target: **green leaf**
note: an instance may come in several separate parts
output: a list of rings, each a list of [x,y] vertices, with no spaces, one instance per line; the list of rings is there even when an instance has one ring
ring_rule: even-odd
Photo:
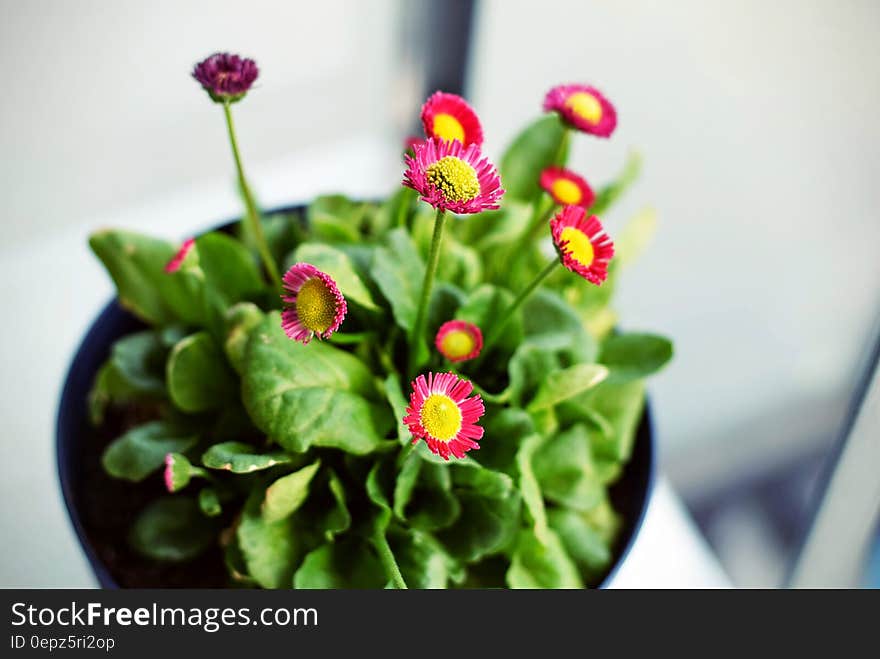
[[[597,458],[623,462],[629,458],[644,408],[645,392],[644,382],[639,379],[625,383],[604,382],[581,398],[582,404],[600,414],[613,427],[613,434],[609,437],[597,433],[592,437],[593,454]]]
[[[485,468],[471,460],[461,459],[451,463],[446,462],[442,463],[451,471],[454,486],[458,492],[462,488],[468,488],[478,492],[490,498],[505,498],[515,491],[515,481],[507,474]]]
[[[606,545],[611,546],[616,539],[620,529],[622,521],[620,516],[615,511],[607,496],[601,503],[590,511],[581,515],[586,522],[602,539]]]
[[[480,464],[490,469],[507,473],[513,473],[517,453],[524,440],[535,433],[535,426],[532,417],[526,412],[520,408],[513,407],[496,410],[491,410],[486,414],[484,423],[485,433],[480,442],[479,458]]]
[[[394,533],[390,542],[402,574],[409,588],[422,589],[445,589],[450,581],[460,583],[464,577],[463,566],[446,553],[442,546],[431,535],[415,530],[404,533]]]
[[[105,230],[93,234],[89,241],[90,247],[107,269],[116,286],[121,305],[143,320],[153,325],[164,325],[177,321],[189,323],[199,323],[203,317],[201,280],[194,273],[182,270],[172,274],[165,273],[164,268],[178,250],[170,243],[132,232],[117,230]]]
[[[546,409],[575,396],[595,386],[607,377],[609,369],[597,364],[576,364],[568,368],[549,374],[540,386],[534,398],[527,408],[530,412],[534,412]]]
[[[208,332],[202,331],[184,338],[174,346],[168,359],[166,370],[166,378],[169,395],[176,406],[186,412],[198,412],[220,408],[236,396],[234,376],[229,369],[222,351]]]
[[[366,489],[369,500],[373,503],[376,509],[373,519],[373,527],[378,532],[384,534],[388,526],[392,516],[392,511],[388,498],[383,489],[382,478],[380,471],[383,467],[383,463],[378,461],[373,465],[368,474],[366,482]]]
[[[442,267],[438,275],[444,280],[452,283],[466,290],[471,290],[480,284],[483,280],[483,270],[481,257],[477,251],[471,247],[460,243],[450,236],[442,242],[440,261]]]
[[[343,252],[328,245],[316,243],[304,243],[297,248],[294,254],[294,262],[302,262],[309,263],[332,277],[346,299],[354,302],[367,309],[374,310],[378,309],[369,291],[355,270],[354,266],[347,255]]]
[[[287,464],[293,462],[293,457],[283,452],[277,451],[263,454],[259,453],[256,448],[248,444],[240,442],[225,442],[211,446],[202,456],[202,464],[207,468],[229,471],[233,473],[249,473],[270,468],[277,465]]]
[[[491,333],[495,322],[512,303],[514,299],[513,294],[506,290],[489,284],[485,284],[472,291],[455,315],[457,319],[473,323],[479,327],[485,336]],[[501,336],[496,343],[496,348],[500,348],[508,352],[513,352],[523,341],[523,327],[521,314],[516,313],[507,323]]]
[[[359,539],[350,538],[343,542],[323,545],[308,554],[295,574],[293,584],[296,589],[378,589],[383,587],[386,581],[381,564],[369,546]]]
[[[399,228],[391,231],[388,235],[388,246],[375,249],[370,273],[385,298],[390,304],[394,318],[398,325],[410,334],[414,325],[425,271],[425,266],[408,234],[404,229]]]
[[[507,248],[518,242],[519,238],[526,229],[532,214],[532,197],[525,204],[505,195],[503,209],[485,212],[469,218],[464,225],[468,230],[464,244],[474,244],[484,256],[484,262],[489,272],[497,270],[496,264],[499,254],[510,252]]]
[[[673,345],[669,340],[660,336],[642,333],[626,333],[607,337],[603,343],[600,361],[610,369],[609,381],[620,383],[642,378],[657,372],[673,357]]]
[[[137,397],[137,392],[131,389],[117,373],[111,362],[107,361],[101,367],[96,375],[87,397],[89,420],[93,426],[99,426],[104,422],[106,410],[111,403],[122,403],[133,400]]]
[[[206,284],[229,305],[249,298],[259,293],[265,285],[259,269],[251,253],[242,243],[223,233],[213,232],[201,236],[196,239],[196,249],[198,253],[199,265],[204,274]]]
[[[599,189],[593,205],[590,209],[590,213],[601,216],[633,185],[640,175],[642,162],[639,152],[630,152],[622,170],[615,181]]]
[[[398,518],[405,520],[406,516],[405,510],[412,497],[423,464],[423,462],[417,455],[410,453],[404,463],[396,479],[393,497],[393,511]]]
[[[151,559],[170,562],[180,562],[192,559],[202,553],[215,542],[216,532],[214,524],[201,514],[198,506],[193,499],[181,496],[165,496],[156,500],[140,513],[129,534],[129,542],[137,552]]]
[[[543,437],[536,434],[524,440],[516,456],[516,461],[519,473],[519,483],[524,503],[533,523],[533,530],[535,537],[543,544],[549,543],[547,521],[543,498],[538,482],[532,467],[532,457],[545,441]]]
[[[615,259],[623,266],[627,266],[637,260],[647,247],[656,233],[657,221],[657,212],[653,209],[647,208],[638,212],[617,234],[614,239]]]
[[[394,494],[394,512],[401,519],[408,520],[410,526],[414,528],[429,531],[445,528],[454,522],[460,513],[459,503],[451,491],[452,483],[448,466],[425,461],[417,453],[411,453],[396,480]]]
[[[199,491],[198,500],[199,507],[204,515],[211,517],[215,517],[221,514],[222,510],[221,504],[216,490],[211,487],[206,487]]]
[[[307,345],[289,339],[282,331],[279,314],[273,311],[252,332],[247,346],[242,384],[242,397],[252,419],[259,428],[287,450],[300,453],[313,446],[338,448],[360,456],[383,447],[385,435],[393,423],[387,404],[382,399],[370,370],[352,354],[317,341]]]
[[[154,421],[133,428],[110,444],[102,454],[102,464],[106,472],[113,477],[138,483],[158,469],[164,462],[166,454],[186,451],[196,443],[197,438],[183,433],[163,421]]]
[[[518,538],[516,549],[506,576],[510,588],[583,588],[583,582],[576,566],[567,554],[557,535],[549,530],[547,543],[542,543],[529,531],[522,531]]]
[[[346,493],[342,482],[333,469],[328,469],[327,488],[330,494],[328,506],[319,504],[318,510],[311,513],[311,518],[315,520],[315,528],[322,530],[325,539],[330,542],[337,536],[350,528],[352,520],[346,501]]]
[[[515,536],[520,521],[521,499],[509,476],[475,466],[465,466],[458,462],[453,468],[454,492],[461,506],[461,514],[453,525],[439,533],[437,537],[453,557],[468,562],[474,562],[503,550]]]
[[[128,389],[134,392],[154,396],[163,397],[166,392],[164,369],[167,351],[158,332],[147,330],[127,335],[116,341],[112,346],[110,361],[117,375]]]
[[[558,535],[568,555],[575,561],[582,571],[592,576],[597,576],[609,567],[612,557],[610,547],[599,533],[589,524],[584,516],[572,510],[557,508],[548,512],[550,526]]]
[[[428,332],[429,336],[434,336],[442,324],[454,318],[457,311],[464,301],[465,296],[460,289],[448,283],[440,282],[435,285],[429,305],[427,323]]]
[[[539,289],[523,305],[523,323],[526,342],[548,350],[568,350],[577,362],[595,362],[598,357],[598,346],[596,341],[585,329],[580,319],[570,306],[556,292],[545,289]]]
[[[309,494],[309,485],[320,466],[320,459],[311,464],[276,480],[266,489],[265,498],[262,505],[262,512],[264,519],[268,522],[275,522],[287,517],[297,510],[306,500]]]
[[[244,355],[251,330],[258,326],[266,314],[254,304],[247,302],[241,302],[229,308],[225,315],[226,332],[226,339],[224,343],[224,351],[230,363],[239,375],[243,372]]]
[[[509,379],[509,384],[502,397],[518,407],[524,406],[526,402],[534,398],[540,385],[546,380],[550,373],[556,372],[560,367],[560,361],[554,352],[525,342],[517,349],[508,363]]]
[[[369,233],[372,237],[383,235],[393,228],[406,226],[414,202],[419,194],[410,188],[399,186],[394,193],[388,196],[375,211],[368,218]]]
[[[403,421],[407,414],[406,411],[408,403],[401,390],[399,377],[395,372],[387,376],[383,383],[384,390],[388,401],[393,411],[394,416],[397,423],[397,433],[399,441],[403,445],[407,445],[412,442],[412,436],[407,425]]]
[[[263,227],[266,240],[275,261],[280,267],[286,255],[294,249],[304,230],[304,223],[298,211],[290,213],[279,213],[263,217]]]
[[[505,190],[505,200],[512,199],[531,202],[538,193],[540,173],[556,159],[565,131],[561,122],[555,113],[541,117],[529,125],[517,136],[501,158],[500,172]]]
[[[601,502],[605,493],[605,489],[594,467],[591,451],[591,441],[585,426],[578,424],[549,439],[535,452],[532,462],[533,469],[541,490],[548,500],[581,511],[589,511]]]
[[[300,527],[296,516],[289,516],[279,521],[269,522],[261,515],[261,505],[264,495],[262,489],[258,488],[252,491],[244,510],[237,531],[237,537],[247,569],[247,573],[263,588],[289,588],[294,574],[306,553],[311,549]]]
[[[342,195],[329,195],[317,197],[310,205],[307,212],[308,226],[310,232],[318,241],[332,243],[356,242],[360,239],[359,224],[366,210],[364,204],[353,201]]]
[[[247,572],[247,565],[242,551],[236,536],[232,536],[226,544],[224,548],[224,562],[231,579],[235,586],[250,588],[258,587],[257,583]]]

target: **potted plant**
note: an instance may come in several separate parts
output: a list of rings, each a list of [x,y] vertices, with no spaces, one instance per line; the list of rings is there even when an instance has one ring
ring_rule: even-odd
[[[259,74],[254,61],[218,53],[196,65],[193,75],[223,111],[245,209],[245,217],[178,245],[115,229],[96,232],[89,243],[115,282],[118,294],[87,335],[68,375],[58,417],[58,466],[71,517],[101,583],[106,586],[409,587],[577,587],[601,585],[623,557],[643,514],[650,487],[652,450],[643,379],[671,359],[672,345],[660,336],[619,331],[609,300],[623,266],[637,255],[653,229],[653,214],[643,212],[611,238],[599,219],[637,176],[638,160],[632,157],[618,179],[594,192],[585,179],[565,167],[571,139],[583,135],[610,138],[617,122],[614,106],[595,88],[578,84],[554,87],[544,100],[545,115],[521,132],[496,166],[482,153],[483,130],[476,112],[459,96],[437,92],[421,108],[425,135],[408,142],[402,186],[386,200],[364,202],[328,195],[306,206],[261,213],[244,172],[231,113]]]

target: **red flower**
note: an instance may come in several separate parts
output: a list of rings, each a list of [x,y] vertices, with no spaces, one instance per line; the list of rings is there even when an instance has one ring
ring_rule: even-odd
[[[555,86],[546,95],[543,106],[544,110],[558,112],[565,123],[578,130],[600,137],[609,137],[616,128],[617,120],[616,111],[613,105],[597,90],[590,86],[577,84]]]
[[[484,405],[479,395],[468,398],[474,387],[470,382],[460,379],[453,373],[434,374],[429,372],[427,378],[421,374],[412,383],[412,392],[404,420],[413,436],[413,444],[423,438],[431,451],[448,461],[450,455],[462,459],[467,451],[479,448],[478,440],[483,436],[483,428],[476,424],[485,411]]]
[[[567,206],[550,221],[553,241],[565,267],[583,277],[594,284],[599,285],[607,278],[607,266],[614,254],[613,242],[595,216],[586,217],[584,209],[579,206]]]
[[[559,206],[576,205],[588,209],[595,200],[595,194],[585,179],[570,170],[557,167],[547,167],[540,176],[540,185],[554,200]]]
[[[483,337],[480,328],[473,324],[465,321],[453,320],[445,323],[439,328],[435,340],[435,345],[438,350],[445,358],[454,363],[473,359],[480,355],[483,343]]]
[[[456,140],[467,146],[471,144],[482,146],[483,140],[483,131],[478,116],[471,106],[462,98],[456,95],[437,91],[426,101],[422,108],[421,117],[426,136],[439,140],[451,141]]]

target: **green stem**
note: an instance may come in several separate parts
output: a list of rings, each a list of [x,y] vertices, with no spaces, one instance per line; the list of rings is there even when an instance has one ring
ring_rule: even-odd
[[[571,132],[567,126],[563,124],[563,132],[553,160],[553,164],[559,167],[564,167],[566,163],[566,151],[570,140]]]
[[[246,208],[246,217],[248,222],[259,253],[265,268],[275,286],[281,291],[282,283],[276,264],[266,241],[256,204],[245,176],[232,117],[230,103],[226,102],[223,105],[229,138],[236,167],[239,182]]]
[[[399,567],[383,532],[376,531],[374,535],[374,543],[378,552],[380,560],[386,572],[386,574],[394,583],[397,589],[407,589],[407,586],[400,571]]]
[[[409,363],[410,377],[414,376],[420,348],[423,344],[427,318],[427,312],[440,255],[440,249],[445,221],[445,211],[438,209],[435,221],[433,234],[428,261],[423,282],[420,300],[410,346]]]
[[[554,257],[545,267],[519,294],[510,306],[508,307],[495,324],[492,331],[484,343],[481,353],[481,356],[488,354],[491,347],[500,336],[504,328],[518,308],[522,305],[547,276],[553,272],[555,268],[559,263],[559,259]]]

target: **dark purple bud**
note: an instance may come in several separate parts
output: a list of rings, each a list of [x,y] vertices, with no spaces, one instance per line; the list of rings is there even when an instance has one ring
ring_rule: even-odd
[[[258,67],[252,59],[242,58],[237,55],[228,53],[215,53],[197,64],[194,68],[192,75],[209,94],[215,102],[235,102],[243,98],[259,75]]]

